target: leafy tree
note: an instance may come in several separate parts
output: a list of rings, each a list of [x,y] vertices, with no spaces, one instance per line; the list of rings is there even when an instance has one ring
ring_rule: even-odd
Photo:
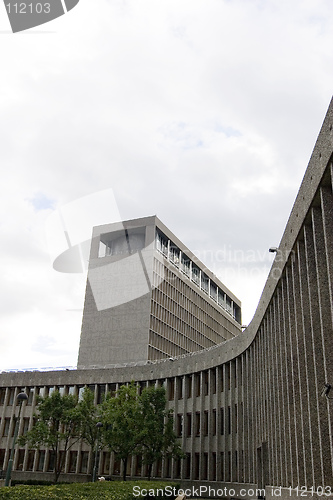
[[[142,394],[139,400],[142,430],[140,437],[140,452],[143,458],[143,463],[148,466],[148,478],[150,481],[153,464],[164,457],[181,458],[185,457],[173,429],[174,422],[171,409],[166,409],[167,400],[166,399],[166,392],[164,387],[151,387],[143,390]]]
[[[89,445],[91,450],[95,454],[99,452],[95,448],[96,444],[100,439],[101,430],[97,427],[97,423],[101,422],[101,409],[100,405],[94,405],[94,393],[87,387],[85,387],[81,398],[77,406],[77,409],[80,415],[80,420],[81,420],[79,433],[81,438],[85,442]],[[92,467],[95,460],[91,462],[91,469]]]
[[[54,473],[54,482],[57,482],[63,467],[66,453],[80,438],[80,431],[82,419],[81,414],[77,407],[78,403],[77,398],[72,395],[62,395],[56,390],[52,395],[44,398],[39,398],[37,409],[35,426],[24,436],[20,437],[19,442],[21,446],[27,443],[29,447],[38,449],[42,446],[49,448],[53,453],[55,458]]]
[[[140,442],[142,429],[141,422],[141,415],[137,391],[137,387],[133,382],[127,386],[123,385],[117,392],[115,397],[108,396],[102,405],[102,418],[101,422],[103,423],[102,432],[105,442],[111,451],[114,451],[117,456],[123,463],[123,480],[126,481],[126,473],[128,458],[134,454],[138,448]]]

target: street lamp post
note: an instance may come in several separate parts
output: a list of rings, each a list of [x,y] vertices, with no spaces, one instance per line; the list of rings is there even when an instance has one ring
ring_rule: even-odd
[[[93,476],[92,481],[95,482],[96,482],[97,471],[98,467],[98,454],[99,448],[100,434],[100,430],[103,425],[101,422],[97,422],[96,426],[97,430],[97,434],[96,447],[94,465],[93,472]]]
[[[17,395],[17,400],[19,404],[19,410],[17,420],[16,420],[14,433],[13,442],[12,446],[6,474],[5,486],[10,486],[12,468],[13,466],[13,460],[15,449],[18,432],[21,413],[22,407],[23,402],[28,400],[28,397],[26,393],[22,392]]]

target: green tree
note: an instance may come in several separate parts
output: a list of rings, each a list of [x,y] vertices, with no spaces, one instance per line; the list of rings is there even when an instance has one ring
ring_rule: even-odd
[[[101,405],[94,405],[94,392],[87,387],[85,387],[80,400],[77,406],[77,409],[80,415],[80,420],[81,420],[79,433],[82,440],[90,446],[91,451],[94,455],[97,453],[96,446],[102,436],[100,428],[97,427],[97,423],[101,422]],[[95,460],[95,456],[94,459],[91,463],[91,473]]]
[[[108,396],[102,405],[102,418],[101,422],[103,423],[102,432],[105,444],[110,448],[123,463],[123,480],[126,481],[126,474],[127,464],[129,457],[136,453],[140,442],[142,430],[141,420],[141,416],[137,391],[137,387],[133,382],[127,386],[123,385],[117,392],[115,397]]]
[[[67,451],[80,439],[82,418],[80,411],[78,409],[78,403],[77,398],[71,395],[62,395],[56,390],[52,395],[44,398],[39,397],[37,411],[35,415],[36,421],[32,429],[26,435],[19,438],[20,445],[24,445],[27,443],[29,447],[38,449],[42,446],[49,448],[54,455],[54,482],[57,482],[64,465],[65,456]]]
[[[142,394],[139,400],[141,419],[142,431],[140,435],[140,445],[139,449],[143,459],[143,463],[147,465],[148,471],[148,478],[150,481],[153,464],[160,459],[167,457],[176,458],[180,459],[185,457],[173,429],[174,420],[172,414],[173,410],[167,408],[166,392],[164,387],[151,387],[143,390]]]

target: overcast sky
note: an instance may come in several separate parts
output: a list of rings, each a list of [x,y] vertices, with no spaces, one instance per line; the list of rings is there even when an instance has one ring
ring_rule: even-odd
[[[333,67],[333,10],[331,0],[82,0],[67,14],[41,27],[12,35],[4,5],[0,6],[1,73],[0,86],[1,168],[1,206],[0,369],[67,366],[76,364],[80,333],[85,284],[85,275],[60,273],[52,268],[56,247],[50,236],[51,223],[60,213],[71,213],[78,224],[90,223],[87,213],[87,199],[97,223],[114,220],[117,210],[123,220],[156,214],[243,302],[243,324],[248,324],[253,316],[272,261],[267,248],[278,245],[332,95]],[[110,195],[110,206],[105,195],[102,209],[94,202],[103,190]]]

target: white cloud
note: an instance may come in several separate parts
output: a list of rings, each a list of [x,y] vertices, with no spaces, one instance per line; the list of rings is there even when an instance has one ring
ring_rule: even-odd
[[[122,0],[88,2],[81,0],[75,9],[49,24],[27,33],[10,34],[5,10],[0,11],[0,42],[3,46],[0,88],[0,117],[2,181],[0,188],[1,269],[0,368],[75,364],[81,323],[81,312],[70,310],[83,308],[84,278],[55,273],[46,243],[44,225],[52,209],[101,190],[112,189],[123,219],[155,214],[191,249],[213,254],[228,244],[232,250],[253,251],[263,256],[270,246],[278,244],[331,96],[333,73],[332,7],[329,0],[262,1],[228,0]],[[268,254],[257,262],[218,263],[210,255],[207,265],[218,271],[225,283],[243,301],[244,321],[248,323],[259,297],[271,259]]]

